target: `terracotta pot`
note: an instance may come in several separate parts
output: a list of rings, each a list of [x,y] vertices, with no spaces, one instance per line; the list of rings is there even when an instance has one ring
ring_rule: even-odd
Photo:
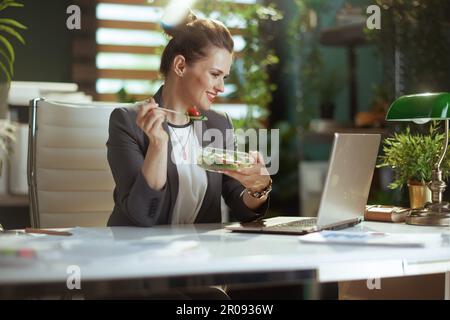
[[[413,209],[423,208],[426,203],[432,201],[432,196],[431,191],[426,184],[421,184],[423,183],[413,181],[409,181],[408,184],[409,191],[410,207]]]

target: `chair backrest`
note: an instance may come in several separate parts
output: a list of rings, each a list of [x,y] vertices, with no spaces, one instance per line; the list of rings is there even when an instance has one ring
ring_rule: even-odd
[[[86,227],[105,226],[114,206],[113,195],[114,182],[107,160],[106,142],[108,137],[109,118],[113,109],[121,105],[94,102],[79,104],[50,101],[43,99],[36,99],[31,101],[28,161],[28,180],[30,195],[30,214],[33,227],[50,228],[82,226]]]

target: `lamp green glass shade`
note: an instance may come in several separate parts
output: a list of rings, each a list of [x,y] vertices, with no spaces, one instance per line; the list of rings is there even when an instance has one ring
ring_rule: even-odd
[[[450,119],[450,93],[426,93],[424,94],[419,94],[404,96],[400,97],[391,105],[386,117],[386,120],[391,121],[412,121],[420,123],[424,123],[431,120],[441,120]]]

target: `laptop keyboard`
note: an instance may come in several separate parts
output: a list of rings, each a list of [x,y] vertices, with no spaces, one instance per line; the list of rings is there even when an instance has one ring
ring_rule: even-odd
[[[311,218],[309,219],[304,219],[276,225],[265,227],[265,229],[296,229],[294,230],[302,229],[311,228],[317,225],[317,218]]]

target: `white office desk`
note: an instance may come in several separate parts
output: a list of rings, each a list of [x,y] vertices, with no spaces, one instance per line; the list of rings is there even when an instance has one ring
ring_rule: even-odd
[[[435,248],[398,248],[332,245],[301,244],[296,236],[232,233],[223,229],[220,225],[161,226],[150,228],[119,227],[115,228],[72,228],[73,236],[68,237],[54,236],[33,236],[33,241],[50,248],[42,251],[41,257],[18,264],[9,264],[0,258],[0,296],[21,296],[33,294],[53,294],[66,290],[68,267],[74,265],[80,268],[82,290],[95,292],[99,294],[112,292],[118,289],[123,295],[139,290],[155,292],[163,289],[239,283],[250,284],[286,283],[316,281],[329,282],[450,272],[450,243],[445,243]],[[387,232],[411,232],[415,233],[436,232],[450,234],[450,230],[446,228],[418,227],[395,224],[365,222],[349,230],[373,230]]]

